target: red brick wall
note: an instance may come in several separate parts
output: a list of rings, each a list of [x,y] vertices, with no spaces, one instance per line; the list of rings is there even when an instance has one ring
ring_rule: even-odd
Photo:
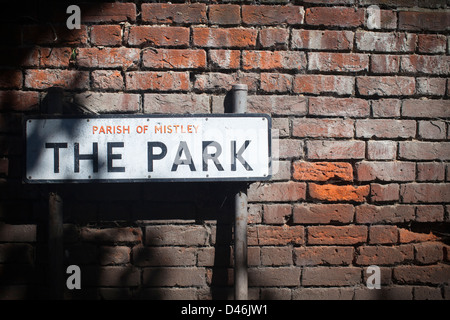
[[[280,169],[269,183],[249,185],[248,252],[250,299],[450,299],[449,231],[450,213],[450,105],[449,10],[445,1],[361,0],[275,0],[271,1],[198,1],[169,4],[145,2],[95,3],[81,5],[81,30],[66,29],[66,4],[45,5],[35,1],[0,12],[0,190],[0,299],[45,297],[48,291],[47,212],[48,187],[21,184],[23,155],[22,116],[46,111],[54,87],[60,87],[66,113],[84,111],[100,113],[224,113],[227,93],[233,83],[245,83],[249,86],[248,111],[272,114],[274,127],[279,131]],[[65,291],[66,298],[121,298],[204,299],[232,297],[232,184],[193,183],[189,184],[138,184],[66,185],[57,187],[64,200],[64,233],[65,265],[76,264],[82,269],[82,290]],[[381,290],[366,289],[367,266],[381,267]],[[380,23],[372,26],[372,4],[380,6]]]

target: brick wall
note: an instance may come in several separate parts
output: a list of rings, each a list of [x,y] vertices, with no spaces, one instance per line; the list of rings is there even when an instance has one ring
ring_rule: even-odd
[[[47,202],[50,186],[22,184],[22,116],[44,113],[52,99],[62,98],[65,113],[209,113],[224,113],[227,94],[233,83],[245,83],[249,86],[248,111],[272,114],[274,128],[279,130],[280,169],[269,183],[249,185],[248,252],[250,299],[450,299],[450,249],[449,244],[450,200],[450,100],[450,43],[448,34],[450,14],[445,0],[384,0],[315,0],[229,1],[160,2],[129,1],[81,4],[81,29],[66,29],[66,3],[50,5],[32,1],[1,12],[0,79],[0,299],[13,299],[46,297],[49,283],[47,236]],[[82,290],[65,291],[66,298],[113,299],[123,298],[204,299],[232,297],[232,195],[235,185],[227,183],[162,184],[57,185],[64,200],[64,233],[65,265],[75,264],[81,267]],[[366,289],[367,266],[381,267],[381,290]]]

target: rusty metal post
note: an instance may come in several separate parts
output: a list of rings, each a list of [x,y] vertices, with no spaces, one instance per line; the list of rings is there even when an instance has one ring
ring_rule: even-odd
[[[248,300],[248,283],[247,260],[247,220],[248,216],[247,201],[247,185],[243,184],[235,194],[234,197],[235,222],[234,231],[234,292],[235,300]],[[232,113],[247,113],[247,85],[243,84],[237,84],[232,86]]]

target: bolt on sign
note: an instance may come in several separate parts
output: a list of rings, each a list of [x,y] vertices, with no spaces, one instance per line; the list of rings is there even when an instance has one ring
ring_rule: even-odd
[[[228,115],[185,115],[175,116],[155,115],[113,116],[45,118],[29,118],[25,119],[26,152],[25,181],[29,183],[102,182],[196,181],[208,180],[221,181],[249,181],[268,180],[271,176],[271,117],[264,114],[232,114]]]

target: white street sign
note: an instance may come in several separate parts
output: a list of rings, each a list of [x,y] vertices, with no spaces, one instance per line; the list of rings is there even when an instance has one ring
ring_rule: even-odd
[[[263,114],[232,114],[228,115],[176,116],[155,115],[122,116],[103,116],[87,118],[27,118],[26,123],[26,156],[25,181],[31,183],[96,182],[139,182],[162,181],[200,181],[204,180],[225,181],[245,181],[268,180],[271,175],[271,117]]]

